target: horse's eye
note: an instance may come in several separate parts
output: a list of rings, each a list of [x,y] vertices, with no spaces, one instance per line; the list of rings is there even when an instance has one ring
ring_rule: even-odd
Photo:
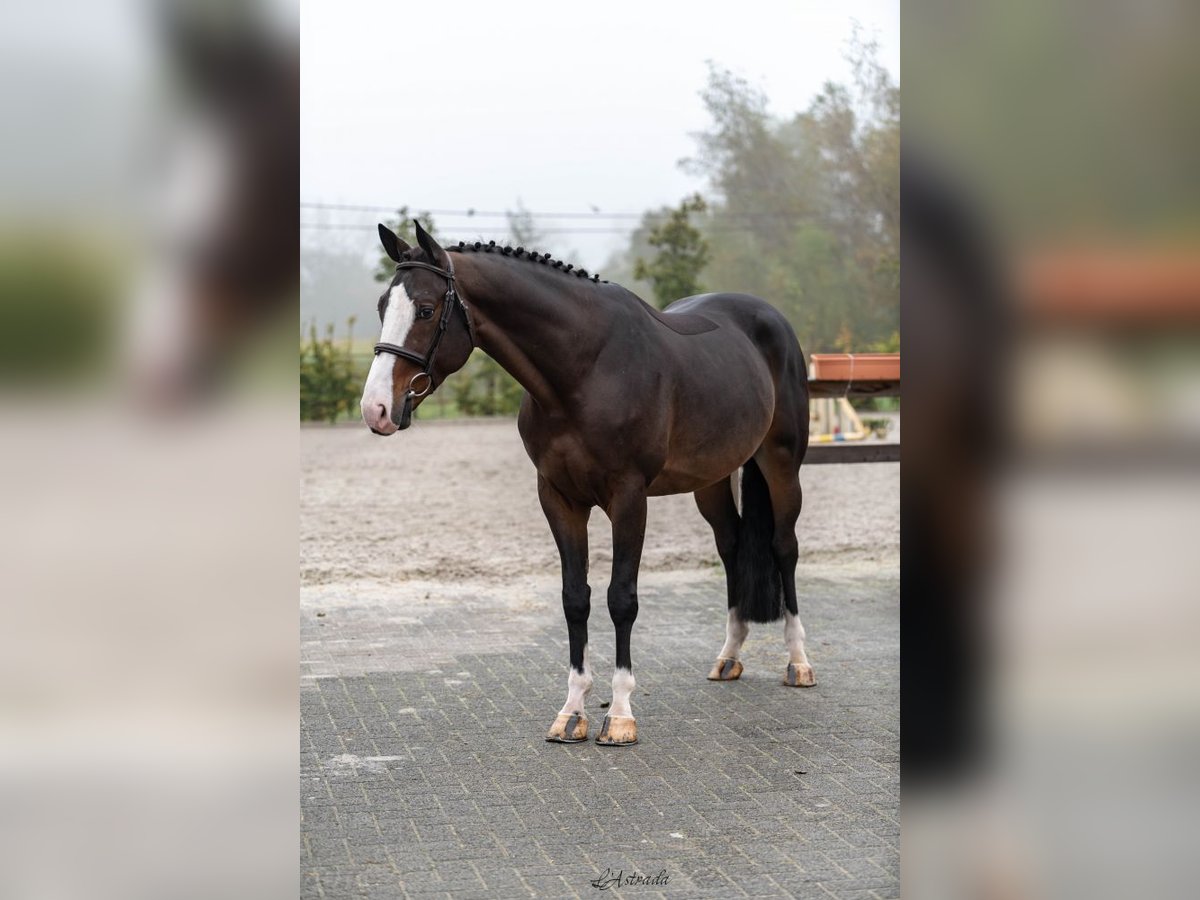
[[[418,317],[422,319],[428,319],[432,318],[434,310],[432,306],[421,306],[418,310]]]

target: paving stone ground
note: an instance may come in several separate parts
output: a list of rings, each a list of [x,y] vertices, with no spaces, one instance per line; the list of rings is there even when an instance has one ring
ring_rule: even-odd
[[[871,562],[801,567],[801,609],[819,685],[800,690],[780,685],[786,662],[781,626],[755,626],[743,654],[747,669],[739,683],[709,683],[704,677],[723,639],[724,581],[718,570],[643,574],[633,651],[640,744],[627,748],[548,744],[542,738],[565,698],[566,636],[555,581],[532,581],[522,603],[467,583],[328,584],[304,589],[301,605],[301,864],[303,897],[796,897],[885,898],[898,896],[899,569]],[[595,737],[608,699],[614,641],[604,602],[605,579],[592,577],[591,652],[599,677],[587,711]],[[592,882],[617,873],[667,877],[666,883],[597,888]]]

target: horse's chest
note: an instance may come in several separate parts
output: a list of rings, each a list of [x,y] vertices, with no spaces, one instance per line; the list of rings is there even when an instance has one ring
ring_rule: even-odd
[[[568,496],[581,501],[604,504],[612,484],[624,476],[636,474],[646,465],[644,445],[630,434],[617,430],[584,429],[565,422],[548,421],[523,413],[519,420],[519,428],[527,453],[540,475]]]

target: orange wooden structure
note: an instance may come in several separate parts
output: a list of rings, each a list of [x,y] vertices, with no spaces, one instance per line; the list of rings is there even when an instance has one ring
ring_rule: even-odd
[[[810,355],[810,375],[809,388],[811,397],[849,397],[900,396],[900,355],[896,353],[815,354]]]
[[[900,395],[900,357],[898,353],[811,354],[809,389],[810,397],[820,399]],[[899,443],[853,442],[828,442],[814,441],[810,445],[805,458],[805,465],[860,462],[894,462],[900,459]]]
[[[1149,247],[1113,245],[1098,245],[1048,249],[1027,254],[1016,267],[1016,286],[1024,322],[1034,325],[1116,329],[1135,328],[1167,329],[1200,326],[1200,248],[1194,245]]]

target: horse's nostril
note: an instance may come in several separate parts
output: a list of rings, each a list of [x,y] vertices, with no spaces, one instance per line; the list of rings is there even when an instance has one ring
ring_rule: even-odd
[[[377,407],[377,413],[380,421],[386,420],[388,416],[386,406],[380,403]]]

